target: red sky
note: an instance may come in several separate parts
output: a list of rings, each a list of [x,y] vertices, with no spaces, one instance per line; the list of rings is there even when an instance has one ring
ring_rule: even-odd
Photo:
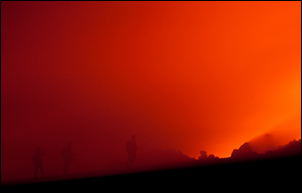
[[[32,168],[31,156],[37,145],[46,151],[45,161],[49,171],[54,172],[58,165],[62,164],[58,154],[70,140],[78,157],[78,170],[103,168],[111,160],[125,161],[126,157],[125,144],[134,133],[141,152],[146,152],[154,148],[166,149],[174,148],[192,157],[198,157],[201,149],[220,157],[229,157],[233,149],[260,135],[278,130],[278,136],[287,136],[282,143],[301,137],[301,2],[295,2],[1,2],[1,179],[19,176],[31,176]]]

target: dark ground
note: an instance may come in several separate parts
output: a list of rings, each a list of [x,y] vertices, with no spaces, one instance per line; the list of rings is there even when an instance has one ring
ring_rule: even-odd
[[[301,173],[301,155],[282,158],[235,162],[231,163],[227,161],[217,164],[202,166],[197,166],[178,169],[163,170],[148,172],[141,172],[130,174],[125,174],[100,177],[94,177],[70,180],[59,180],[44,182],[21,184],[1,184],[1,190],[7,190],[11,191],[17,189],[22,191],[35,190],[41,192],[49,190],[68,190],[68,192],[77,191],[83,189],[104,192],[111,192],[115,190],[119,191],[134,190],[140,192],[144,192],[154,187],[160,191],[164,189],[169,190],[176,190],[180,187],[185,187],[186,190],[193,188],[199,192],[216,192],[216,190],[240,190],[244,192],[254,189],[261,192],[265,190],[274,190],[290,192],[297,192],[301,187],[302,182]]]

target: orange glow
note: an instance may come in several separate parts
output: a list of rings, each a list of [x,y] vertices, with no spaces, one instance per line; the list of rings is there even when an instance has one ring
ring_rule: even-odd
[[[301,117],[301,2],[155,2],[7,2],[1,2],[1,177],[6,178],[15,178],[10,174],[15,172],[20,176],[28,177],[32,174],[30,157],[19,165],[17,160],[30,156],[38,144],[46,150],[45,160],[49,176],[59,173],[61,163],[57,153],[70,141],[74,144],[74,150],[78,156],[78,165],[74,167],[73,172],[103,169],[115,159],[123,163],[126,159],[125,145],[129,137],[135,133],[139,147],[138,156],[155,148],[164,149],[174,148],[192,157],[198,158],[200,149],[220,157],[229,157],[233,149],[238,148],[244,143],[264,134],[278,131],[275,137],[286,135],[288,140],[301,137],[301,120],[294,117]],[[282,139],[279,144],[289,142]],[[289,124],[294,118],[293,124]]]

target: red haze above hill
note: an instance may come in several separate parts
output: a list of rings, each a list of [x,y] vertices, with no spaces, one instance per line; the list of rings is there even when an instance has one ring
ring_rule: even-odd
[[[266,133],[256,137],[252,139],[248,142],[251,146],[252,149],[258,153],[265,153],[266,151],[273,150],[277,147],[281,145],[285,145],[286,144],[293,139],[299,140],[298,139],[297,134],[299,133],[298,130],[301,129],[301,117],[296,117],[284,123],[277,126],[277,127],[273,128]]]
[[[258,136],[278,130],[278,136],[288,136],[288,141],[300,138],[301,132],[301,2],[7,2],[1,2],[1,174],[29,176],[33,173],[31,155],[38,145],[46,151],[45,161],[46,173],[61,173],[62,161],[58,153],[71,141],[79,164],[73,168],[74,172],[104,168],[113,160],[123,163],[126,159],[125,144],[132,134],[136,134],[137,144],[141,147],[138,152],[144,153],[154,148],[165,149],[177,149],[191,157],[198,158],[200,149],[220,157],[229,157],[233,149]],[[295,122],[288,127],[281,126],[289,122]]]

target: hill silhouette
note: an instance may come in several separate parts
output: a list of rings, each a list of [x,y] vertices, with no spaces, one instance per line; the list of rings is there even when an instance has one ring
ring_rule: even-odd
[[[173,169],[169,169],[140,172],[105,176],[91,176],[86,178],[61,180],[15,185],[9,185],[1,184],[1,188],[9,190],[19,190],[26,191],[26,189],[31,190],[35,188],[40,190],[52,188],[56,190],[66,188],[71,191],[81,188],[87,188],[103,190],[110,189],[110,190],[117,189],[118,192],[122,186],[123,190],[128,189],[132,191],[137,188],[140,193],[143,188],[157,187],[161,189],[164,187],[177,189],[182,185],[189,187],[200,188],[201,185],[213,184],[214,183],[219,185],[218,187],[226,188],[224,185],[230,185],[238,188],[242,190],[242,187],[258,186],[262,191],[264,187],[269,189],[267,190],[279,189],[283,185],[288,190],[295,190],[300,183],[301,178],[297,174],[301,168],[301,156],[287,156],[289,157],[239,162],[236,163],[223,161],[224,159],[220,159],[223,164],[211,165],[205,166],[205,165]],[[239,185],[234,186],[234,182]]]
[[[67,176],[61,176],[47,177],[42,181],[46,182],[48,181],[53,184],[60,180],[60,184],[69,179],[69,183],[74,179],[86,179],[85,183],[92,179],[96,181],[100,179],[108,179],[106,176],[119,176],[114,179],[121,181],[132,173],[136,173],[131,176],[136,179],[139,176],[154,176],[157,178],[159,174],[163,174],[172,178],[176,178],[171,174],[175,173],[196,174],[195,168],[196,169],[210,176],[218,177],[214,171],[218,173],[224,170],[228,172],[232,172],[244,168],[258,168],[258,166],[261,168],[271,167],[271,163],[280,169],[288,172],[288,167],[294,167],[285,165],[287,164],[291,164],[292,159],[296,165],[295,167],[301,166],[295,163],[299,163],[301,159],[301,139],[291,141],[287,144],[278,147],[263,154],[259,154],[253,151],[249,143],[245,142],[238,149],[234,149],[230,157],[226,158],[220,158],[212,154],[207,155],[206,151],[200,151],[200,155],[199,159],[194,159],[183,153],[174,149],[163,150],[157,149],[139,155],[135,167],[130,171],[117,169],[113,172],[111,170],[105,171],[97,171],[71,175]],[[1,182],[1,186],[6,185],[23,184],[27,184],[29,183],[33,185],[40,181],[28,180],[28,182],[20,180],[21,181]],[[270,169],[276,173],[274,168]],[[252,169],[247,169],[252,173]]]
[[[290,141],[288,144],[281,146],[279,146],[275,148],[275,151],[267,151],[265,154],[266,157],[281,157],[290,156],[301,155],[301,139],[297,140]]]
[[[246,159],[244,160],[251,159],[255,159],[255,158],[257,155],[257,153],[251,150],[253,149],[251,148],[249,143],[245,142],[247,143],[245,143],[238,148],[240,149],[234,149],[231,155],[231,158],[236,159],[241,159],[239,160]]]
[[[180,166],[192,163],[195,159],[188,156],[180,151],[178,151],[174,149],[168,149],[164,150],[160,149],[154,149],[149,151],[138,156],[136,166],[136,168],[140,169],[154,170],[152,169],[158,170],[162,169],[175,168],[180,167]]]
[[[297,140],[294,140],[285,145],[276,147],[274,150],[270,150],[264,153],[265,154],[260,154],[252,150],[252,149],[249,143],[247,143],[247,142],[242,145],[241,145],[239,149],[234,149],[231,155],[231,159],[234,160],[245,160],[264,159],[275,158],[293,156],[301,156],[301,139]]]

